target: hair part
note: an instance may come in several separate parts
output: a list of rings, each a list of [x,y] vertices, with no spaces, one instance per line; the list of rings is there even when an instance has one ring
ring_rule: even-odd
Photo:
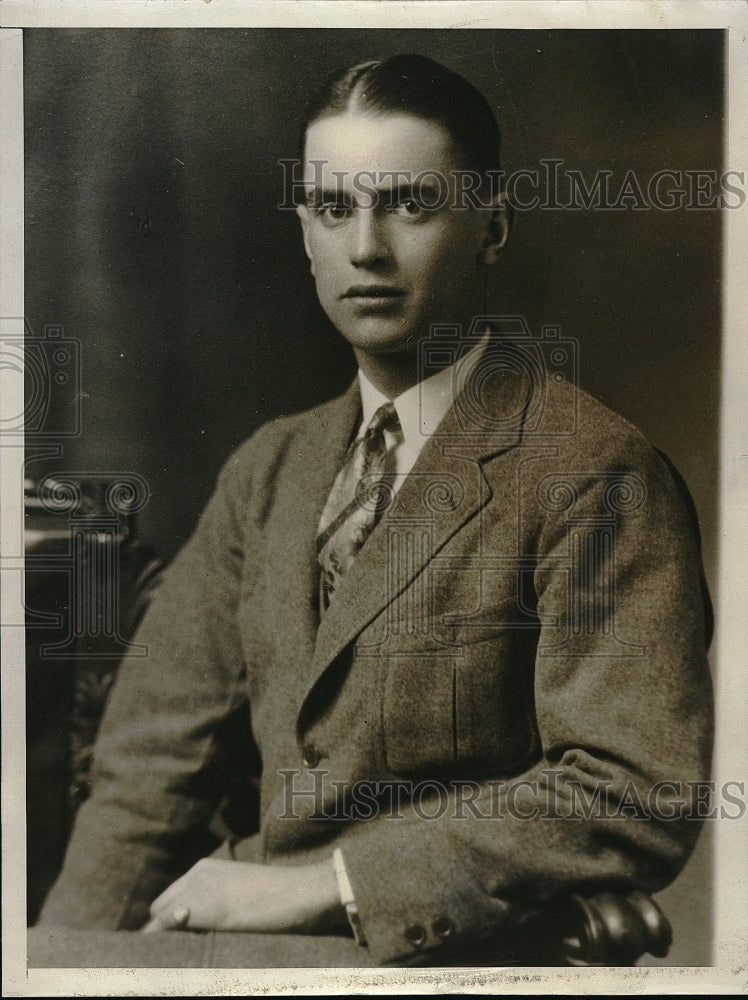
[[[307,107],[299,142],[300,156],[303,161],[306,134],[310,126],[320,119],[351,111],[362,111],[377,114],[408,114],[440,125],[446,129],[465,161],[465,168],[479,172],[483,178],[497,177],[500,166],[501,133],[493,112],[485,97],[463,77],[425,56],[417,54],[404,54],[381,60],[371,60],[338,70],[329,77]]]

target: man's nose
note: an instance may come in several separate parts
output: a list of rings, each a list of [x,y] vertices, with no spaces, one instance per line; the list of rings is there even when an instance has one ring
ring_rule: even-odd
[[[360,208],[355,214],[354,223],[350,230],[351,236],[350,252],[352,264],[357,267],[370,267],[376,264],[380,264],[391,257],[392,250],[387,230],[387,220],[374,208]]]

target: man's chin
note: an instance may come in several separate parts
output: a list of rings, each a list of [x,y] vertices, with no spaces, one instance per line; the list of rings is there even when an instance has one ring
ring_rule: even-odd
[[[372,329],[340,330],[342,335],[355,351],[374,356],[387,355],[411,355],[417,352],[420,337],[417,333],[398,330],[376,328]]]

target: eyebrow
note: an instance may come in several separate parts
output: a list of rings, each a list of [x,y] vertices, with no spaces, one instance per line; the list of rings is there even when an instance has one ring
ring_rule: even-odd
[[[325,188],[315,187],[306,190],[306,202],[308,206],[332,202],[348,204],[355,202],[356,196],[361,195],[368,198],[373,191],[378,197],[386,199],[386,203],[393,204],[407,199],[426,195],[430,203],[441,194],[438,186],[426,181],[416,185],[411,183],[399,184],[394,188],[378,186],[372,183],[367,185],[360,191],[343,191],[336,187]]]

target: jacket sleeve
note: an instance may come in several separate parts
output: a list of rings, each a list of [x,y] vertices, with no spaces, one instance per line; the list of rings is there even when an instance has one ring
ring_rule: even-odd
[[[615,543],[608,560],[580,559],[577,574],[558,571],[569,562],[569,517],[546,511],[538,519],[534,586],[541,629],[534,666],[534,693],[539,752],[532,766],[508,779],[475,781],[468,790],[445,783],[440,802],[421,802],[402,807],[402,820],[386,814],[353,825],[339,842],[369,949],[378,962],[439,961],[439,950],[501,931],[522,907],[567,892],[605,888],[658,890],[673,879],[690,854],[699,829],[695,784],[708,777],[712,737],[712,691],[706,656],[705,617],[697,539],[673,478],[655,452],[642,446],[635,460],[612,451],[596,460],[613,473],[634,468],[644,495],[618,498],[624,512],[617,515]],[[610,522],[610,478],[603,474],[574,477],[575,524]],[[522,499],[526,513],[537,507],[537,483]],[[584,609],[596,609],[597,621],[585,619]]]
[[[236,512],[246,508],[248,488],[240,475],[241,463],[235,455],[226,464],[194,534],[165,573],[134,640],[147,648],[146,656],[124,658],[101,725],[95,751],[91,797],[79,810],[63,868],[43,908],[39,923],[103,929],[136,929],[147,919],[150,901],[211,847],[205,831],[222,793],[221,738],[238,713],[249,731],[249,716],[242,683],[243,661],[235,615],[243,562],[251,552],[251,528]]]

